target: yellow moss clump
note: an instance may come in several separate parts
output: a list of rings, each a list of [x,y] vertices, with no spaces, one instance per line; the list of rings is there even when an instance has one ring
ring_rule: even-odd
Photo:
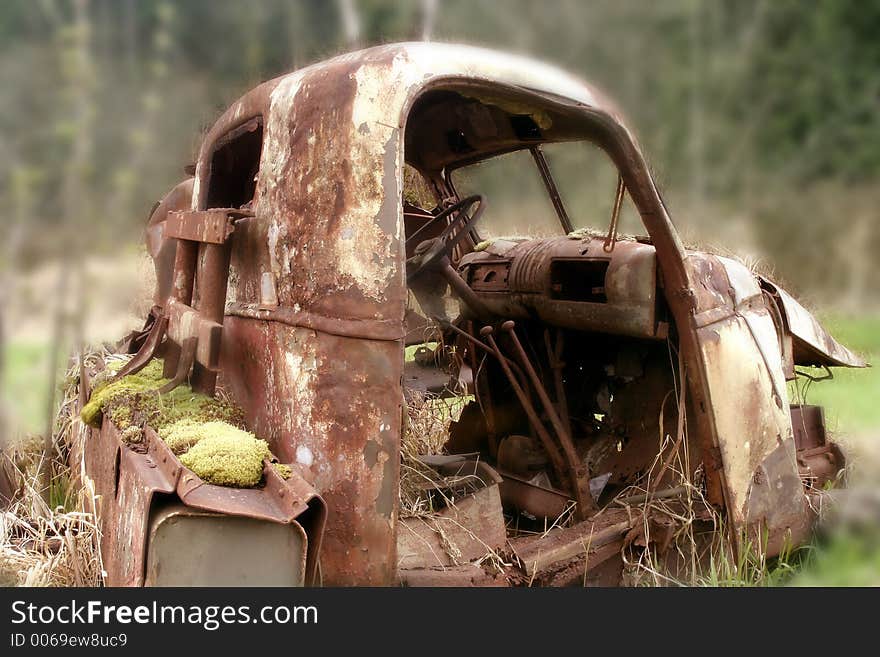
[[[217,485],[247,488],[255,486],[261,481],[264,459],[270,458],[271,454],[267,442],[256,438],[251,434],[223,422],[207,422],[202,425],[205,435],[188,450],[180,456],[180,461],[208,483]]]
[[[182,385],[169,392],[161,395],[156,391],[169,380],[163,378],[163,361],[155,359],[139,372],[111,382],[108,374],[97,378],[90,400],[81,411],[82,420],[92,426],[100,426],[102,415],[107,415],[119,430],[124,441],[130,444],[143,442],[143,428],[148,425],[155,429],[159,436],[180,459],[183,464],[208,483],[234,487],[253,487],[261,482],[264,459],[272,458],[267,443],[244,429],[244,412],[227,402],[193,392],[188,386]],[[286,478],[290,476],[289,466],[278,466],[279,473]]]
[[[142,443],[144,438],[143,430],[139,427],[135,425],[130,425],[121,432],[121,438],[125,443],[130,445]]]
[[[274,463],[273,461],[272,465],[275,469],[278,474],[285,480],[289,478],[292,473],[292,469],[290,465],[279,463]]]
[[[160,437],[168,446],[174,454],[179,455],[187,451],[207,435],[205,428],[207,423],[191,419],[182,419],[164,427],[158,432]]]

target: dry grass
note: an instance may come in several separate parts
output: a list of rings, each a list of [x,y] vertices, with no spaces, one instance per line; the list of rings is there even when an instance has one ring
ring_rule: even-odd
[[[630,534],[623,552],[625,583],[632,586],[772,586],[791,573],[790,554],[787,550],[771,561],[766,556],[766,536],[756,537],[744,531],[734,532],[727,526],[718,510],[706,499],[702,466],[693,468],[689,460],[688,437],[686,418],[681,411],[685,406],[685,388],[677,376],[675,391],[669,395],[677,405],[679,412],[675,436],[665,433],[661,409],[658,452],[652,465],[641,481],[621,492],[616,498],[618,503],[629,498],[638,497],[638,504],[631,505],[642,512],[643,523]],[[651,518],[664,520],[675,529],[667,550],[661,550],[654,540]],[[658,490],[659,480],[670,473],[662,491]],[[676,371],[681,372],[682,364],[680,359]]]
[[[442,454],[444,445],[448,437],[449,426],[452,421],[457,420],[468,398],[460,397],[444,399],[412,392],[405,410],[403,434],[401,440],[401,470],[399,492],[401,518],[431,515],[434,511],[434,492],[465,487],[473,488],[473,484],[468,484],[468,476],[451,478],[440,476],[434,469],[422,462],[420,456]]]
[[[15,502],[0,518],[0,584],[7,586],[96,586],[102,583],[102,571],[99,548],[99,532],[92,514],[84,511],[65,511],[63,506],[51,507],[44,502],[35,484],[36,480],[17,470],[23,485]]]
[[[465,396],[446,398],[411,393],[405,410],[404,427],[401,443],[401,470],[399,490],[401,519],[415,519],[428,525],[438,536],[444,550],[455,564],[463,563],[461,551],[452,537],[453,533],[463,533],[484,546],[486,552],[472,563],[502,572],[508,564],[498,552],[455,518],[456,514],[438,515],[437,511],[446,508],[455,508],[456,501],[485,487],[490,482],[484,482],[476,475],[463,472],[455,475],[442,475],[421,460],[421,456],[442,454],[451,422],[457,419],[470,398]],[[406,524],[402,523],[400,531],[405,531]]]
[[[667,586],[692,586],[702,584],[706,574],[719,573],[723,568],[725,575],[736,576],[737,572],[744,577],[742,563],[735,560],[746,546],[732,541],[717,511],[705,498],[702,466],[694,468],[689,458],[687,418],[685,412],[687,386],[682,385],[683,362],[680,353],[676,359],[670,346],[670,361],[678,360],[675,371],[675,386],[665,398],[658,419],[658,451],[653,463],[641,480],[619,493],[613,503],[629,507],[627,500],[639,500],[630,505],[641,512],[642,522],[629,536],[623,553],[625,581],[628,585]],[[660,549],[652,536],[653,524],[658,519],[674,529],[667,549]],[[674,403],[677,410],[675,435],[668,433],[664,424],[664,410],[667,403]],[[657,490],[661,481],[665,481],[664,491]]]
[[[96,508],[93,492],[78,484],[80,477],[67,466],[67,458],[75,441],[82,441],[87,433],[78,416],[77,407],[79,362],[75,362],[67,373],[62,400],[53,432],[53,451],[44,457],[41,440],[31,437],[13,443],[9,452],[0,456],[16,491],[12,504],[0,516],[0,584],[7,586],[99,586],[102,582],[99,530],[93,514],[87,510]],[[50,488],[44,499],[40,472],[45,468],[50,474]],[[91,363],[103,355],[97,352],[87,354],[83,357]]]

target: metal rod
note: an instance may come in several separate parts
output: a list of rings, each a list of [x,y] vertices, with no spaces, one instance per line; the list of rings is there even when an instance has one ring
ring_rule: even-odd
[[[610,254],[614,249],[618,227],[619,216],[623,200],[625,189],[625,185],[622,176],[619,176],[618,181],[614,205],[612,211],[611,221],[608,234],[603,245],[603,251]]]
[[[583,472],[570,435],[560,419],[545,389],[520,342],[515,332],[515,324],[511,319],[502,324],[502,329],[510,335],[521,364],[531,381],[560,441],[570,475],[574,485],[574,492],[578,506],[578,515],[583,518],[596,507],[589,489],[589,478]]]
[[[530,151],[537,166],[549,196],[560,221],[566,233],[571,233],[574,229],[570,219],[565,208],[560,194],[551,173],[548,162],[539,146],[534,146]]]
[[[495,413],[492,400],[491,387],[487,379],[485,387],[480,385],[480,367],[477,349],[472,347],[467,350],[470,357],[474,392],[485,417],[490,454],[493,459],[497,459],[498,439],[496,430]],[[454,329],[466,334],[471,338],[470,334],[475,329],[472,321],[467,322],[468,331],[464,332],[454,327]],[[486,356],[482,355],[484,360]]]
[[[486,321],[491,318],[492,314],[482,301],[455,270],[448,259],[445,256],[441,262],[441,272],[453,290],[457,295],[481,321]]]
[[[558,410],[561,417],[564,422],[569,435],[571,435],[571,425],[566,394],[564,388],[563,372],[564,364],[561,359],[564,344],[563,339],[563,332],[557,329],[557,338],[555,347],[551,346],[550,333],[549,329],[544,329],[544,335],[545,345],[547,350],[550,366],[553,371]]]
[[[519,401],[530,420],[542,444],[547,452],[557,476],[563,481],[569,480],[573,494],[577,489],[577,482],[570,480],[563,458],[537,414],[531,402],[516,379],[508,364],[506,359],[501,352],[492,334],[494,330],[490,325],[482,328],[480,334],[487,339],[493,350]]]
[[[658,500],[684,496],[688,491],[688,486],[679,486],[659,491],[636,495],[618,499],[613,502],[619,506],[636,505],[646,502],[650,499],[656,499]]]
[[[230,242],[221,245],[207,243],[201,245],[197,267],[198,289],[197,309],[201,317],[222,325],[224,318],[228,276],[231,253]],[[214,395],[217,373],[206,368],[197,361],[193,364],[192,384],[193,390],[210,396]]]
[[[485,350],[489,354],[498,357],[498,355],[492,348],[469,333],[457,327],[450,322],[441,320],[437,318],[431,318],[444,328],[448,328]],[[523,388],[527,385],[525,376],[520,367],[512,360],[501,354],[500,357],[504,359],[508,365],[514,371],[518,381]],[[529,395],[527,390],[524,391],[531,400],[531,395]]]
[[[198,243],[188,240],[178,239],[175,257],[170,298],[191,306],[192,300],[198,251]],[[181,347],[169,339],[165,347],[163,376],[170,379],[177,376]]]

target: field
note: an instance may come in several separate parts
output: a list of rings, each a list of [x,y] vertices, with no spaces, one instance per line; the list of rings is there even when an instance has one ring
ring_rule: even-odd
[[[823,324],[839,341],[867,358],[875,367],[865,370],[834,370],[834,380],[813,386],[811,396],[814,403],[826,406],[826,419],[830,430],[844,436],[861,436],[865,434],[880,435],[880,364],[880,316],[855,317],[831,316],[823,319]]]
[[[876,500],[880,470],[880,365],[880,316],[856,317],[832,316],[823,318],[823,325],[840,341],[866,357],[875,367],[865,370],[834,370],[834,380],[813,384],[808,394],[808,402],[825,406],[827,427],[834,437],[846,449],[852,468],[853,485]],[[796,571],[782,581],[798,585],[853,586],[880,585],[880,544],[874,519],[874,530],[837,532],[805,549],[792,560]],[[877,509],[875,501],[872,511],[876,514]]]

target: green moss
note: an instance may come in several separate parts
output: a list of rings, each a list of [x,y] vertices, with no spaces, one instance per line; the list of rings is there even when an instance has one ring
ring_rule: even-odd
[[[267,443],[242,430],[223,422],[208,422],[201,425],[206,435],[180,457],[181,462],[207,482],[216,485],[238,487],[252,487],[258,484],[262,478],[263,460],[271,456]]]
[[[155,359],[139,372],[124,377],[118,381],[98,383],[93,389],[90,400],[81,411],[82,420],[91,426],[99,426],[105,412],[118,427],[123,430],[130,426],[142,427],[148,424],[158,431],[184,418],[204,422],[221,420],[237,426],[243,426],[243,414],[240,409],[220,400],[193,392],[187,385],[181,385],[168,393],[159,395],[156,391],[169,380],[162,377],[163,361]]]
[[[292,474],[292,470],[291,466],[285,464],[279,463],[272,463],[272,465],[275,469],[278,474],[285,480],[289,478]]]
[[[121,439],[127,444],[138,444],[143,442],[143,430],[139,427],[135,425],[130,425],[121,432]]]
[[[162,360],[152,360],[142,371],[111,382],[108,377],[97,381],[89,401],[80,412],[83,422],[99,427],[102,416],[106,414],[120,431],[122,440],[130,445],[143,442],[143,427],[150,425],[185,465],[208,483],[225,486],[250,487],[257,485],[262,478],[263,460],[272,457],[267,443],[244,430],[244,412],[229,403],[194,392],[188,386],[182,385],[165,394],[160,394],[156,391],[168,381],[162,377],[163,365]],[[291,475],[288,466],[280,466],[279,471],[285,478]]]
[[[89,401],[81,411],[81,419],[90,426],[99,426],[104,411],[116,400],[155,390],[165,382],[162,376],[163,364],[161,360],[153,360],[139,372],[124,377],[117,381],[110,382],[98,376]]]
[[[115,425],[120,429],[126,429],[132,425],[133,415],[131,407],[123,405],[119,405],[112,409],[108,414]]]

